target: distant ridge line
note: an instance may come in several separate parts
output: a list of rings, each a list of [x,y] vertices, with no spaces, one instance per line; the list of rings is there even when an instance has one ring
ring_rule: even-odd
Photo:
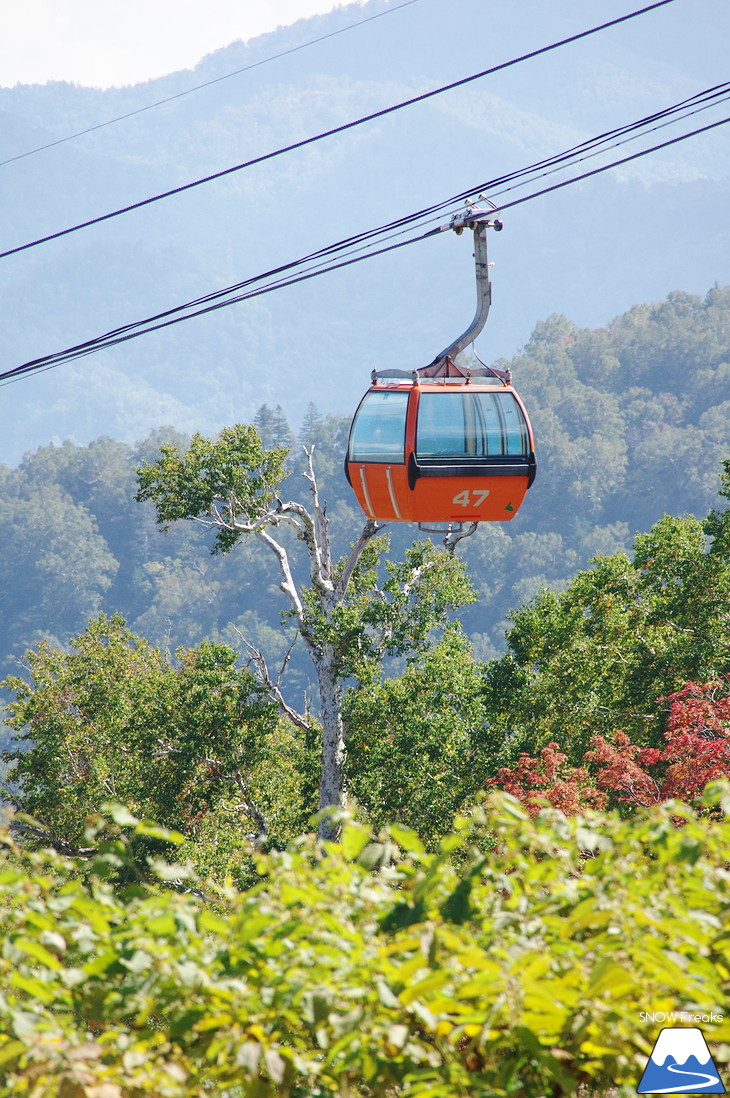
[[[261,163],[372,121],[508,68],[582,39],[651,11],[675,2],[675,0],[657,0],[652,4],[565,38],[469,76],[351,121],[244,162],[200,178],[137,202],[7,250],[0,252],[0,260],[133,211]]]
[[[16,155],[0,162],[0,167],[28,157],[151,110],[251,70],[319,43],[418,2],[420,0],[404,0],[404,2],[361,20],[291,48],[287,49],[258,61],[142,107],[89,127],[31,150]]]

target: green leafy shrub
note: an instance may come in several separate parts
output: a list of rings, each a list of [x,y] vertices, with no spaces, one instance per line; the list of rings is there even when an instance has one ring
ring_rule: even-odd
[[[190,1098],[210,1094],[225,1098],[348,1096],[392,1098],[601,1095],[618,1085],[633,1094],[658,1030],[641,1020],[641,1011],[722,1011],[728,997],[730,791],[727,787],[708,791],[724,807],[724,818],[707,823],[683,805],[671,804],[640,812],[629,822],[612,813],[567,817],[547,809],[532,820],[516,800],[502,793],[457,822],[436,853],[428,855],[416,833],[397,824],[375,837],[363,825],[346,820],[338,845],[303,837],[287,851],[258,856],[260,884],[244,892],[197,882],[186,868],[153,860],[141,867],[130,853],[136,836],[174,841],[177,837],[116,808],[111,820],[95,819],[86,838],[95,851],[85,863],[18,849],[5,832],[0,873],[0,1096],[31,1095],[35,1098]],[[730,1018],[703,1028],[720,1070],[729,1057]],[[107,878],[125,863],[135,882],[116,891]]]

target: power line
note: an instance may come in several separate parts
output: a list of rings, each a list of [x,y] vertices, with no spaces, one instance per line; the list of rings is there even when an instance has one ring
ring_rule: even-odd
[[[0,381],[9,384],[33,372],[43,372],[56,366],[207,313],[287,287],[417,242],[440,233],[442,226],[387,246],[370,250],[358,256],[350,256],[333,263],[316,263],[315,268],[295,273],[298,268],[351,246],[351,242],[383,230],[375,230],[326,247],[308,256],[214,293],[140,321],[129,324],[64,350],[28,362],[0,374]],[[497,206],[496,212],[501,212],[562,188],[638,159],[729,123],[729,116],[555,184]],[[479,190],[488,190],[494,181],[488,181],[472,191],[456,195],[439,205],[452,205]],[[423,210],[385,228],[421,217]],[[268,279],[266,285],[255,285]]]
[[[175,323],[293,284],[362,260],[438,233],[442,229],[435,229],[396,245],[333,264],[324,265],[324,258],[399,225],[404,225],[437,208],[433,207],[385,226],[321,249],[317,252],[234,285],[145,319],[122,327],[53,355],[45,356],[0,375],[0,379],[29,372],[36,368],[44,368],[67,361]],[[526,196],[501,205],[497,209],[505,210],[539,196],[667,147],[697,134],[724,124],[730,119],[724,119],[670,140]],[[449,206],[480,190],[487,190],[503,180],[491,180],[467,192],[462,192],[438,204],[438,209]],[[284,277],[285,273],[312,263],[320,259],[316,269],[302,274]],[[266,280],[267,284],[257,289],[246,289]],[[235,297],[229,295],[240,290],[247,291]],[[523,174],[524,170],[512,174],[516,176]]]
[[[560,189],[575,182],[593,177],[615,167],[629,163],[653,152],[661,150],[681,142],[699,134],[707,132],[730,122],[730,116],[724,118],[641,151],[583,173],[578,176],[547,187],[528,195],[497,206],[495,213],[512,208],[525,202]]]
[[[674,0],[657,0],[652,4],[588,29],[461,79],[369,114],[331,129],[293,143],[247,161],[208,175],[129,205],[7,250],[0,253],[0,259],[10,256],[122,215],[248,168],[383,117],[441,94],[547,53],[674,2]]]
[[[674,123],[685,119],[726,101],[730,95],[730,81],[704,90],[688,98],[636,121],[595,136],[559,153],[521,169],[472,187],[444,201],[419,211],[416,217],[441,211],[483,190],[489,190],[492,197],[507,193],[528,183],[594,157]],[[401,222],[394,222],[386,228],[391,228]],[[495,191],[496,186],[504,189]]]
[[[144,106],[53,141],[31,150],[16,155],[0,162],[1,167],[36,154],[136,116],[257,68],[286,56],[290,55],[356,28],[418,2],[420,0],[406,0],[404,2],[389,8],[384,11],[300,44],[233,71]]]

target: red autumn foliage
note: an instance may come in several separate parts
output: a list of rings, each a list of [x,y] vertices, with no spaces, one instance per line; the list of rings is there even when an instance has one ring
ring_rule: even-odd
[[[688,683],[680,690],[658,701],[669,704],[664,748],[642,748],[632,743],[626,733],[618,732],[611,741],[600,735],[593,736],[593,748],[585,753],[579,767],[572,766],[555,742],[543,748],[538,758],[523,753],[514,768],[501,768],[496,777],[487,782],[488,787],[498,786],[517,797],[534,816],[545,801],[571,816],[586,808],[602,808],[608,805],[649,806],[672,798],[692,803],[699,797],[709,781],[730,778],[730,679],[702,684]]]
[[[531,817],[537,815],[545,800],[567,815],[574,815],[586,808],[604,808],[608,798],[592,781],[588,772],[581,767],[576,768],[567,764],[567,756],[560,752],[558,743],[551,743],[541,750],[539,759],[523,753],[514,768],[501,768],[496,777],[486,783],[487,787],[500,787],[524,803]]]
[[[661,802],[664,798],[653,774],[645,768],[644,751],[630,741],[626,733],[617,732],[612,743],[599,734],[592,738],[593,748],[584,754],[583,761],[595,774],[596,785],[612,794],[611,801],[639,806],[647,806]]]
[[[701,685],[690,682],[681,690],[669,696],[670,705],[665,747],[660,753],[647,748],[643,753],[645,765],[658,768],[662,773],[661,793],[663,799],[676,798],[691,800],[698,796],[709,781],[730,777],[730,679]]]

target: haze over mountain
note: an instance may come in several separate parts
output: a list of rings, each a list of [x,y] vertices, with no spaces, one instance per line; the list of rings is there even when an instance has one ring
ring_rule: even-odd
[[[326,141],[2,261],[0,367],[4,370],[271,268],[338,239],[391,220],[676,102],[725,79],[728,8],[721,0],[679,0],[653,13]],[[1,161],[249,65],[259,66],[143,114],[0,167],[1,251],[264,153],[524,53],[629,11],[627,3],[529,0],[455,0],[449,7],[427,0],[263,65],[259,62],[388,8],[384,0],[371,0],[214,53],[193,70],[128,88],[103,91],[62,83],[0,89],[0,157]],[[465,327],[473,312],[473,271],[468,240],[444,232],[440,237],[129,343],[4,388],[0,460],[13,464],[25,452],[51,440],[85,442],[104,433],[131,442],[163,423],[208,432],[235,420],[250,420],[261,403],[280,403],[294,424],[313,400],[324,413],[350,414],[374,365],[420,366]],[[730,189],[730,134],[723,127],[506,213],[504,233],[490,241],[496,303],[477,349],[484,360],[513,355],[527,342],[536,323],[558,311],[580,325],[598,328],[637,301],[658,300],[676,288],[703,295],[714,283],[730,283],[730,240],[726,212]],[[722,118],[721,109],[698,115],[691,128]],[[669,128],[653,134],[655,144],[674,135]]]

